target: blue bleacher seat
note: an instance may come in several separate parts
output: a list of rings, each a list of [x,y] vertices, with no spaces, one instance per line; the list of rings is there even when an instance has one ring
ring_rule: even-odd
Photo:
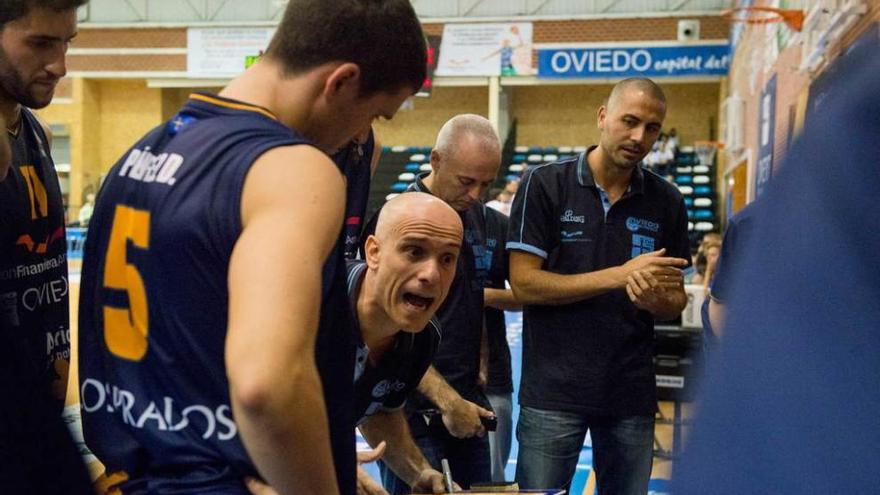
[[[397,192],[401,192],[405,191],[408,186],[409,185],[403,182],[395,182],[391,187],[392,191]]]
[[[703,185],[704,186],[698,186],[694,188],[694,194],[699,195],[704,195],[711,194],[712,192],[711,188],[712,187]]]
[[[524,154],[515,154],[512,159],[513,162],[522,162],[526,161],[526,155]]]
[[[418,163],[407,163],[405,166],[405,170],[408,172],[418,172],[420,168],[420,164]]]
[[[675,183],[680,184],[690,184],[693,180],[691,176],[687,175],[683,175],[681,176],[677,176],[675,179]]]

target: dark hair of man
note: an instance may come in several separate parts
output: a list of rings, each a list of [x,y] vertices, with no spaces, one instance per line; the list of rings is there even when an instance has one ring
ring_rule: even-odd
[[[650,79],[646,78],[628,78],[616,83],[606,101],[605,107],[611,107],[615,103],[620,94],[629,89],[635,89],[641,91],[662,103],[666,106],[666,98],[664,93],[660,86]]]
[[[409,0],[290,0],[278,29],[267,50],[266,56],[281,64],[287,75],[297,75],[326,63],[335,61],[356,63],[360,68],[360,94],[366,96],[380,91],[393,92],[409,86],[415,93],[422,85],[426,76],[427,67],[425,38],[419,21]]]
[[[0,0],[0,31],[8,23],[19,19],[26,16],[32,8],[40,8],[51,9],[60,12],[77,8],[88,3],[88,0]]]

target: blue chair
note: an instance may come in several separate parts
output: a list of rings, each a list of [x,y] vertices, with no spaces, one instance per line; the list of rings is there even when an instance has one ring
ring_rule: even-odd
[[[694,194],[699,195],[708,195],[712,193],[711,187],[703,185],[704,186],[696,186],[694,189]]]
[[[526,155],[524,154],[515,154],[512,159],[513,162],[525,162],[526,160]]]
[[[690,184],[692,181],[692,177],[688,175],[683,175],[675,178],[675,182],[678,184]]]
[[[408,186],[406,183],[402,182],[395,182],[391,187],[392,191],[397,192],[404,192]]]
[[[412,162],[411,163],[407,163],[404,168],[405,168],[405,171],[410,172],[418,172],[419,170],[420,164]]]

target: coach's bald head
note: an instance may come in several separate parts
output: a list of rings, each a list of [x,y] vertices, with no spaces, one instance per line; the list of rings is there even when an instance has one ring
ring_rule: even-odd
[[[380,212],[375,233],[365,241],[366,260],[369,267],[361,295],[375,302],[394,323],[397,329],[417,332],[423,329],[445,299],[454,276],[463,236],[462,222],[458,214],[441,199],[425,193],[414,192],[402,194],[389,201]]]

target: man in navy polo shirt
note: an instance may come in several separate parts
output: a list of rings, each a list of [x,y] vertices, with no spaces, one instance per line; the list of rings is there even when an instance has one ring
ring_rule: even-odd
[[[522,488],[569,487],[586,433],[590,431],[600,494],[646,494],[651,471],[655,405],[655,379],[652,361],[654,320],[673,319],[686,305],[681,269],[689,263],[686,208],[677,188],[639,166],[659,134],[667,108],[662,90],[649,79],[627,79],[617,84],[597,114],[601,140],[578,157],[536,167],[525,176],[513,205],[509,238],[511,282],[516,297],[524,304],[524,337],[522,381],[520,395],[521,412],[516,432],[520,446],[516,478]]]
[[[479,378],[481,366],[488,366],[488,360],[482,361],[481,345],[484,330],[483,317],[483,288],[491,264],[487,254],[485,207],[479,200],[495,178],[501,161],[501,147],[498,137],[488,120],[478,115],[465,114],[452,117],[440,130],[431,157],[432,171],[416,179],[408,191],[430,193],[448,204],[460,214],[464,227],[464,238],[455,276],[447,299],[436,313],[442,327],[443,337],[433,362],[419,386],[418,393],[407,404],[408,419],[414,438],[433,466],[438,469],[441,458],[447,458],[458,482],[466,489],[474,482],[491,480],[489,446],[480,418],[494,416]],[[385,488],[391,493],[409,493],[405,483],[380,464]],[[376,230],[372,220],[366,233]],[[441,415],[424,415],[428,409]]]
[[[408,395],[418,386],[431,363],[441,339],[440,323],[432,316],[446,298],[453,280],[463,235],[462,223],[455,211],[441,200],[425,193],[412,193],[396,197],[383,207],[375,233],[365,240],[365,261],[348,261],[348,292],[360,331],[355,374],[355,417],[365,438],[374,448],[384,441],[388,445],[383,461],[416,492],[445,493],[442,474],[433,468],[412,439],[403,409]],[[358,483],[369,494],[382,488],[359,468]]]

